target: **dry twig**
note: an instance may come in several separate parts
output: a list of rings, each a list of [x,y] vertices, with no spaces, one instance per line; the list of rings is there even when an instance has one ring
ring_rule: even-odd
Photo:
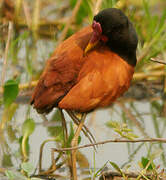
[[[42,161],[43,153],[43,149],[46,143],[51,142],[55,142],[56,138],[50,138],[52,139],[48,139],[43,142],[40,147],[39,160],[39,173],[43,172],[42,171]]]
[[[54,148],[52,149],[56,152],[59,152],[68,151],[81,149],[93,146],[106,144],[109,143],[134,143],[147,142],[156,143],[154,142],[166,143],[166,139],[162,138],[147,138],[143,139],[137,139],[133,140],[125,139],[112,139],[108,140],[95,143],[91,144],[81,145],[83,146],[78,146],[67,148]]]
[[[149,59],[153,62],[155,62],[161,64],[166,65],[166,62],[163,62],[163,61],[152,58]]]
[[[61,37],[59,39],[57,44],[60,44],[65,38],[68,30],[71,24],[75,18],[76,15],[78,11],[81,4],[82,0],[78,0],[73,10],[72,14],[67,23],[65,27],[62,32]]]
[[[12,23],[10,20],[8,30],[8,36],[6,45],[5,49],[5,53],[4,58],[2,71],[1,78],[1,86],[3,87],[4,82],[5,78],[5,76],[7,65],[7,60],[9,47],[12,31]]]
[[[71,143],[71,146],[74,147],[78,145],[78,138],[83,127],[85,119],[86,119],[86,113],[84,113],[81,118],[80,123],[77,128]],[[71,153],[72,165],[73,180],[77,180],[77,174],[76,161],[77,163],[76,157],[77,149],[73,149]]]
[[[94,9],[96,9],[94,11],[94,15],[96,15],[98,13],[103,0],[97,0],[97,3],[96,1],[94,2],[96,5]]]
[[[109,178],[111,179],[111,177],[122,177],[122,173],[113,171],[109,171],[107,172],[103,172],[99,179],[100,180],[110,179]],[[128,178],[136,178],[140,176],[140,173],[138,172],[139,173],[135,172],[123,172],[124,175]],[[157,179],[153,173],[147,173],[142,175],[144,175],[144,176],[150,179],[154,178]],[[162,175],[160,179],[161,180],[163,179],[164,180],[164,176],[162,179]],[[142,177],[141,175],[140,179]]]
[[[29,7],[26,1],[23,1],[23,7],[26,20],[28,27],[29,28],[31,27],[32,21],[31,17],[30,13],[31,15]]]
[[[33,16],[32,25],[32,29],[35,34],[36,37],[37,35],[37,34],[39,26],[40,11],[40,2],[41,4],[40,0],[36,0],[35,2],[34,0],[34,9]]]

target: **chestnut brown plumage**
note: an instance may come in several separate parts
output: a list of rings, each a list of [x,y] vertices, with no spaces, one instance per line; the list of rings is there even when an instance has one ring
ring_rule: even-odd
[[[98,13],[94,18],[92,26],[86,27],[73,35],[58,46],[50,59],[48,59],[46,66],[32,95],[31,102],[39,113],[49,113],[55,106],[63,109],[79,111],[80,112],[87,112],[97,108],[108,106],[120,96],[129,88],[133,76],[136,60],[137,36],[133,26],[126,16],[124,15],[122,11],[114,8],[109,8]]]

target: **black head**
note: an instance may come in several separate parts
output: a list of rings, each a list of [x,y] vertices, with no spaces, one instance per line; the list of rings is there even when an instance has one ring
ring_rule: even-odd
[[[103,39],[113,52],[117,53],[117,54],[125,59],[129,64],[134,65],[136,64],[136,51],[138,40],[136,32],[132,24],[129,20],[127,16],[120,10],[115,8],[107,8],[109,9],[105,9],[97,14],[94,18],[92,28],[96,26],[98,27],[100,24],[102,31],[101,37],[101,41]],[[101,28],[97,28],[95,29],[99,29]]]

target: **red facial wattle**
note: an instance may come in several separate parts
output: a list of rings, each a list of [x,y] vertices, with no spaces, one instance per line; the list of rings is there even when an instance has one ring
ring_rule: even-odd
[[[100,23],[99,23],[95,21],[93,21],[92,26],[93,31],[91,39],[90,38],[90,43],[95,43],[100,40],[101,35],[102,33],[102,29]]]
[[[102,34],[102,29],[100,23],[99,23],[94,20],[92,24],[92,27],[95,32],[99,34]]]
[[[90,40],[90,43],[95,43],[100,40],[104,41],[102,42],[107,42],[108,38],[104,35],[102,35],[102,28],[99,22],[97,22],[94,20],[92,24],[92,27],[93,31],[92,36]]]
[[[92,27],[93,31],[89,42],[84,51],[84,55],[93,48],[97,45],[100,40],[104,42],[107,42],[108,40],[107,36],[103,35],[102,32],[102,28],[99,22],[97,22],[94,20],[92,24]]]

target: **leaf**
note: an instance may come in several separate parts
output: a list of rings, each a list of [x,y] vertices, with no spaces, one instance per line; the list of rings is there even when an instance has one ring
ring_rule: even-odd
[[[60,133],[55,139],[56,142],[59,142],[63,144],[64,140],[64,136],[63,133]]]
[[[110,121],[106,123],[107,126],[111,128],[118,128],[119,129],[120,128],[120,124],[116,121]]]
[[[18,130],[14,129],[12,125],[7,125],[7,132],[10,142],[12,142],[16,140],[17,140],[17,139],[16,135],[17,131]]]
[[[115,169],[122,175],[123,179],[126,179],[126,176],[125,175],[116,163],[109,161],[110,163],[114,168]]]
[[[125,175],[116,163],[109,161],[112,166],[122,175],[123,179],[126,179],[126,176]]]
[[[70,147],[72,140],[74,137],[74,131],[72,121],[70,124],[70,132],[67,142],[67,147]],[[81,141],[81,136],[79,136],[78,139],[78,145]]]
[[[3,103],[3,101],[1,97],[0,100],[0,107]]]
[[[117,0],[104,0],[102,3],[102,9],[114,7],[117,2]]]
[[[27,31],[24,32],[18,35],[17,38],[12,40],[11,42],[10,49],[10,55],[12,59],[12,63],[16,65],[18,63],[18,59],[17,57],[19,50],[23,45],[24,44],[22,44],[24,40],[25,40],[29,37],[30,33]]]
[[[35,124],[33,120],[34,119],[29,119],[25,120],[22,126],[22,131],[23,135],[21,143],[21,149],[20,147],[22,154],[24,163],[25,162],[26,162],[28,158],[29,151],[27,150],[29,150],[28,147],[28,141],[29,137],[33,132],[35,128]]]
[[[81,140],[81,136],[79,136],[78,139],[78,144],[80,144]]]
[[[6,176],[11,180],[15,180],[13,179],[17,176],[11,171],[7,170],[8,171],[5,171]]]
[[[69,28],[68,30],[65,38],[67,38],[71,36],[74,32],[73,29]]]
[[[34,169],[33,165],[32,164],[28,162],[25,162],[21,164],[21,168],[26,172],[29,174],[27,175],[30,175]]]
[[[148,164],[150,160],[144,157],[141,158],[141,163],[143,167],[144,170]],[[153,170],[152,164],[150,162],[150,164],[147,168],[147,170]]]
[[[90,7],[91,3],[91,0],[86,0],[82,1],[82,2],[76,16],[76,22],[77,24],[81,24],[83,20],[86,16],[91,16],[92,14],[91,5]],[[70,4],[72,8],[74,8],[76,4],[77,0],[70,0]]]
[[[154,112],[158,113],[161,112],[162,105],[158,102],[156,101],[154,101],[151,103],[153,110],[157,110]]]
[[[134,138],[130,136],[126,135],[124,135],[122,134],[121,136],[130,140],[134,140]]]
[[[114,131],[118,133],[122,136],[123,135],[121,129],[114,128]]]
[[[18,172],[7,170],[6,169],[5,174],[9,179],[10,180],[27,180],[27,178],[20,173]]]
[[[134,139],[140,137],[132,133],[127,133],[126,136],[131,138]]]
[[[51,126],[53,127],[48,127],[48,131],[50,136],[54,136],[55,137],[63,133],[62,129],[63,131],[62,126]]]
[[[149,12],[150,7],[149,9],[149,4],[148,0],[143,0],[143,5],[145,12],[146,15],[149,20],[151,20],[151,16],[152,18],[150,11]]]
[[[33,74],[33,70],[32,61],[29,57],[28,55],[30,54],[27,54],[26,59],[26,68],[29,75],[32,76]]]
[[[111,161],[108,162],[114,167],[115,171],[116,170],[122,174],[122,172],[118,165],[115,163]]]
[[[7,109],[11,103],[15,100],[19,92],[18,81],[19,80],[7,80],[9,81],[5,82],[4,88],[3,99],[4,104]]]
[[[2,122],[6,122],[5,123],[10,121],[14,115],[18,107],[19,106],[15,103],[12,103],[9,107],[4,109],[2,116]]]
[[[104,169],[104,168],[108,167],[106,166],[108,162],[108,160],[98,171],[94,174],[94,178],[100,175]]]
[[[25,148],[28,155],[29,155],[30,150],[29,137],[26,139],[25,145],[26,147]],[[20,156],[22,147],[21,148],[23,137],[22,135],[19,139],[20,151],[18,155],[19,156]]]
[[[24,136],[30,136],[33,132],[35,128],[35,121],[34,123],[33,119],[26,119],[28,120],[24,121],[22,128],[23,137]]]
[[[62,120],[60,111],[57,109],[55,113],[53,115],[51,119],[51,121],[61,122]]]
[[[2,166],[5,167],[11,167],[13,165],[11,159],[11,155],[9,154],[4,154],[3,157],[2,162]]]
[[[127,128],[123,128],[122,131],[125,132],[132,132],[132,130]]]
[[[160,23],[158,29],[159,29],[164,25],[166,17],[166,13],[165,9],[162,13],[162,15],[160,19]]]
[[[5,108],[2,114],[2,122],[7,125],[7,128],[8,132],[7,130],[10,140],[12,141],[17,138],[15,136],[14,134],[16,133],[13,131],[12,130],[12,126],[10,129],[10,126],[8,122],[11,121],[11,120],[13,117],[18,107],[18,105],[14,103],[13,103],[7,108]]]
[[[70,132],[67,142],[67,147],[70,147],[72,139],[73,139],[74,135],[74,131],[73,126],[71,121],[70,126]]]

